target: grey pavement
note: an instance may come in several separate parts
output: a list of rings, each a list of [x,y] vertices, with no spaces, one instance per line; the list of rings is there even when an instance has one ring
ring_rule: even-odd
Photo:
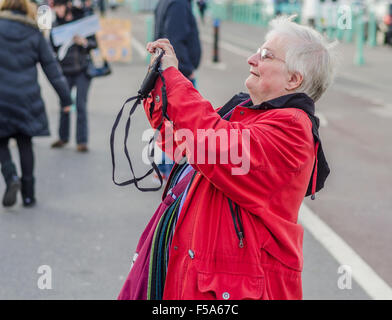
[[[13,209],[0,208],[0,299],[115,299],[128,273],[131,258],[141,232],[160,202],[161,192],[143,193],[132,187],[119,188],[112,183],[109,138],[114,119],[126,98],[135,94],[146,72],[145,59],[134,49],[132,62],[128,64],[113,63],[113,75],[93,81],[89,97],[90,153],[78,154],[74,140],[64,150],[52,150],[49,146],[56,137],[59,107],[57,98],[41,72],[40,80],[49,115],[52,137],[34,139],[36,159],[37,193],[38,205],[32,209],[24,209],[19,202]],[[373,147],[378,151],[381,143],[385,143],[388,130],[387,120],[368,112],[367,107],[378,108],[375,103],[353,95],[346,89],[353,84],[340,75],[343,85],[336,84],[320,103],[320,108],[328,120],[329,126],[321,129],[325,145],[335,170],[328,181],[329,185],[316,201],[306,203],[366,259],[391,284],[389,272],[391,264],[388,248],[391,222],[388,217],[391,207],[390,201],[373,189],[369,197],[366,183],[376,188],[379,182],[365,175],[358,182],[358,172],[369,170],[369,162],[379,155],[371,148],[375,138],[381,141]],[[369,299],[367,293],[354,281],[350,290],[342,290],[337,287],[339,262],[305,229],[303,283],[304,299]],[[245,60],[226,50],[222,50],[221,58],[228,68],[221,70],[210,63],[212,48],[209,43],[203,42],[203,59],[198,75],[199,91],[217,107],[237,92],[246,90],[243,83],[249,71]],[[129,139],[129,148],[138,176],[149,168],[142,163],[140,155],[146,144],[141,138],[144,131],[150,127],[140,106],[135,115]],[[223,39],[251,50],[262,42],[256,43],[260,30],[250,26],[230,24]],[[135,15],[123,10],[117,15],[131,18],[133,38],[144,44],[146,38],[145,21],[146,15]],[[118,180],[130,179],[130,174],[121,147],[124,130],[124,121],[117,131]],[[52,268],[53,290],[40,290],[37,286],[40,265],[48,265]],[[383,186],[389,191],[387,184],[390,175],[386,174],[391,153],[389,146],[383,155],[387,160],[379,161],[371,173],[381,179],[384,173]],[[385,59],[389,51],[385,48],[376,52]],[[347,65],[346,71],[351,74],[360,70]],[[355,77],[362,84],[366,72]],[[349,160],[356,157],[364,158],[360,163]],[[356,113],[355,123],[346,120]],[[204,34],[210,33],[207,26],[201,29]],[[11,149],[17,160],[16,147]],[[378,133],[374,133],[373,127],[378,127]],[[377,209],[381,213],[371,216]],[[5,187],[0,181],[0,191]],[[359,128],[365,128],[364,134]],[[148,178],[146,184],[151,184]]]

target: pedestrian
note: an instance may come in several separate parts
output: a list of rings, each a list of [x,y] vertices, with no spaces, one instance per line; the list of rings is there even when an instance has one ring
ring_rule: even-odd
[[[154,13],[155,17],[155,26],[154,39],[165,38],[169,39],[176,53],[179,63],[179,70],[196,86],[196,81],[195,72],[199,65],[201,57],[201,47],[197,23],[192,11],[192,4],[191,0],[160,0],[158,3]],[[166,180],[173,166],[173,162],[162,152],[162,162],[157,165],[165,181]]]
[[[83,10],[83,15],[85,16],[89,16],[94,14],[94,10],[92,0],[75,0],[73,1],[69,1],[68,3],[70,6],[72,12],[72,6],[74,9],[76,8],[80,10],[81,13]]]
[[[237,94],[218,111],[211,106],[178,70],[178,60],[169,40],[161,39],[146,45],[149,53],[160,47],[165,51],[161,64],[164,82],[160,78],[144,103],[146,114],[153,128],[162,123],[163,149],[170,142],[177,152],[176,163],[186,154],[187,162],[174,166],[165,191],[159,213],[155,215],[144,231],[137,247],[133,265],[118,299],[302,299],[301,273],[303,264],[302,246],[303,228],[297,222],[299,209],[305,196],[314,194],[322,188],[329,170],[321,145],[314,103],[320,98],[332,81],[334,64],[330,45],[312,28],[296,24],[285,16],[273,20],[265,41],[257,52],[248,58],[250,73],[245,82],[248,93]],[[162,116],[164,90],[168,101],[164,108],[170,121]],[[172,131],[179,140],[170,139],[167,130]],[[221,143],[211,143],[210,138],[214,135]]]
[[[29,0],[3,0],[0,5],[0,139],[0,155],[1,169],[6,185],[6,189],[2,202],[3,206],[9,207],[16,203],[18,190],[22,190],[23,205],[27,207],[33,206],[36,202],[35,193],[34,158],[32,140],[33,136],[45,136],[49,135],[48,121],[37,78],[37,64],[40,63],[41,67],[60,98],[62,112],[68,112],[72,103],[68,86],[49,44],[40,31],[35,20],[35,14]],[[11,138],[16,139],[19,152],[22,175],[21,179],[19,178],[7,144]]]
[[[102,18],[105,17],[106,13],[106,0],[98,0],[98,5],[100,13],[100,14]]]
[[[71,91],[76,86],[76,109],[77,113],[76,134],[77,152],[88,152],[88,118],[87,107],[88,93],[91,81],[87,73],[88,66],[90,61],[90,51],[97,48],[97,44],[95,34],[86,38],[76,35],[73,39],[74,43],[70,47],[62,60],[59,61]],[[67,24],[84,17],[85,13],[84,10],[68,6],[68,0],[54,0],[54,8],[56,15],[56,20],[54,26]],[[70,113],[66,113],[60,112],[59,139],[52,144],[52,148],[61,148],[68,144],[70,132]],[[55,52],[59,52],[59,47],[53,46]]]
[[[84,0],[82,1],[83,5],[84,15],[87,16],[93,15],[94,13],[93,3],[92,0]]]
[[[205,13],[206,8],[207,10],[207,1],[205,0],[197,0],[197,4],[198,6],[201,19],[201,20],[204,25],[205,21],[205,17],[204,19]]]

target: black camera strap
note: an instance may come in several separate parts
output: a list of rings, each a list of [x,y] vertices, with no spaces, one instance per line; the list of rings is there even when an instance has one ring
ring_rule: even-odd
[[[110,138],[110,142],[112,166],[112,179],[115,184],[119,186],[124,186],[132,184],[135,184],[136,188],[142,192],[155,191],[160,190],[163,184],[163,179],[158,167],[154,161],[154,156],[155,152],[154,147],[154,142],[162,127],[164,122],[164,118],[169,119],[167,115],[167,100],[165,80],[160,69],[158,70],[163,84],[162,89],[162,119],[153,136],[148,143],[148,156],[152,168],[147,171],[143,176],[136,178],[128,150],[127,144],[129,132],[131,125],[131,117],[142,100],[148,97],[139,90],[138,95],[127,99],[124,103],[117,116],[113,125]],[[125,127],[124,144],[123,143],[124,152],[128,162],[133,178],[122,182],[117,182],[115,178],[115,154],[114,150],[115,132],[121,119],[125,106],[133,100],[136,100],[130,110]],[[145,188],[138,185],[139,182],[155,171],[158,176],[160,183],[158,187]]]

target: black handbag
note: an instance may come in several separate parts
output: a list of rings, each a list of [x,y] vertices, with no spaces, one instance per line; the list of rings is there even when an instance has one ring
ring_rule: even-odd
[[[107,60],[104,60],[104,62],[102,66],[100,67],[95,66],[95,65],[91,57],[89,57],[88,62],[88,64],[86,72],[87,75],[90,79],[98,77],[103,77],[111,74],[111,69],[109,64]]]

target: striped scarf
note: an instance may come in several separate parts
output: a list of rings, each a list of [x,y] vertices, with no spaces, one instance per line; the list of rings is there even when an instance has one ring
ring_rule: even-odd
[[[193,175],[192,179],[175,201],[165,210],[160,219],[155,230],[151,248],[149,270],[147,296],[147,300],[161,300],[163,296],[163,292],[168,264],[169,258],[169,253],[175,228],[180,212],[182,199],[186,196],[186,190],[192,182],[194,175]],[[182,174],[189,164],[185,164],[179,167],[178,167],[174,174],[169,187],[172,188],[178,183]]]

